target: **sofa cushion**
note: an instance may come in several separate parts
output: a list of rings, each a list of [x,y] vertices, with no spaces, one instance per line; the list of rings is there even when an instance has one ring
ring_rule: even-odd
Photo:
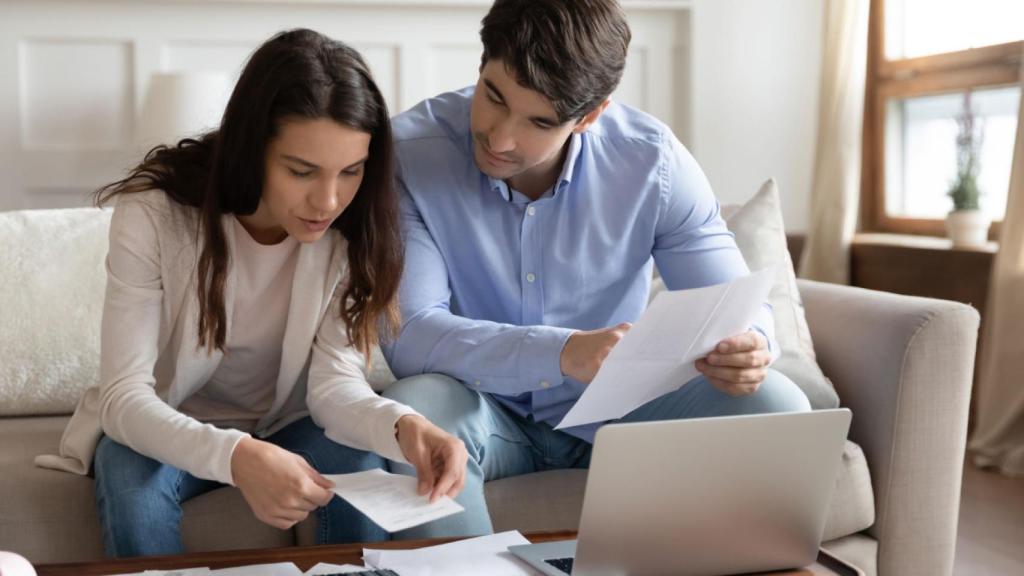
[[[878,572],[878,555],[879,541],[864,533],[858,533],[823,542],[821,547],[833,556],[860,569],[864,576],[876,576]]]
[[[55,452],[68,417],[25,417],[21,418],[0,418],[0,536],[0,548],[21,554],[34,563],[47,563],[97,560],[103,557],[102,540],[95,505],[92,478],[36,467],[33,462],[35,454]],[[182,530],[185,547],[189,552],[246,548],[287,546],[294,543],[293,532],[277,530],[256,520],[238,491],[232,488],[222,488],[185,502]]]
[[[577,530],[587,475],[587,470],[571,469],[548,471],[512,477],[490,482],[485,485],[485,493],[494,529],[498,531],[517,529],[521,531],[556,530]],[[823,541],[833,540],[868,528],[874,521],[874,500],[866,460],[859,446],[848,440],[844,448],[842,462],[824,531]]]
[[[841,471],[838,477],[834,495],[830,505],[824,533],[823,540],[831,540],[861,531],[873,525],[875,518],[874,494],[866,458],[860,446],[848,440],[845,445],[841,465]]]
[[[485,495],[494,530],[498,532],[509,530],[529,531],[574,530],[578,527],[587,475],[587,469],[560,469],[515,476],[485,483]]]
[[[5,309],[4,322],[0,323],[0,416],[39,414],[64,414],[72,411],[84,389],[97,381],[99,370],[99,336],[104,287],[106,282],[104,266],[110,210],[82,208],[76,209],[0,212],[0,271],[0,299]]]

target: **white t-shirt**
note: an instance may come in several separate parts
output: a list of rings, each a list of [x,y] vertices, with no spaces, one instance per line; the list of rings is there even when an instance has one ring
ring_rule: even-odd
[[[223,428],[232,428],[252,433],[258,420],[268,412],[274,400],[295,268],[299,251],[299,242],[290,236],[277,244],[265,245],[256,242],[236,218],[233,229],[235,248],[233,265],[236,273],[236,293],[230,321],[232,326],[229,339],[225,343],[223,359],[206,385],[179,406],[179,411],[201,421]]]

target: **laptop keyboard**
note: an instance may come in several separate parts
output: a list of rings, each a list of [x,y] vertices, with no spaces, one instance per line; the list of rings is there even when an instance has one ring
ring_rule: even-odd
[[[557,569],[567,574],[571,574],[573,567],[573,557],[568,558],[554,559],[546,559],[545,562]]]

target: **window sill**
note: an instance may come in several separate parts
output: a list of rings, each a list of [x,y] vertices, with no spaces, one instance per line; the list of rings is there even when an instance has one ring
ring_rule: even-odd
[[[971,304],[983,313],[987,297],[990,275],[997,245],[994,241],[981,248],[953,248],[951,242],[944,238],[895,234],[864,233],[856,235],[852,243],[850,260],[852,285],[871,289],[910,295],[946,299]]]
[[[994,241],[988,241],[985,246],[975,247],[953,247],[952,243],[948,238],[929,236],[889,233],[859,233],[854,236],[852,243],[856,245],[885,246],[913,250],[959,252],[969,252],[995,254],[998,249],[998,243]]]

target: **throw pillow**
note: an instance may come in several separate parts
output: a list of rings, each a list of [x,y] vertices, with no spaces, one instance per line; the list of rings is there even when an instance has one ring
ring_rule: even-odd
[[[111,211],[92,208],[54,210],[31,210],[0,213],[0,298],[4,311],[0,329],[0,416],[72,413],[83,390],[95,382],[99,374],[99,333],[106,277],[104,265]]]
[[[787,376],[803,390],[815,409],[838,407],[839,400],[834,388],[817,364],[802,301],[797,287],[793,264],[788,250],[777,185],[773,178],[763,184],[757,194],[742,206],[725,206],[722,211],[729,229],[734,233],[737,244],[751,270],[758,270],[774,264],[778,265],[776,278],[769,297],[773,310],[776,340],[781,348],[781,354],[772,367]]]

